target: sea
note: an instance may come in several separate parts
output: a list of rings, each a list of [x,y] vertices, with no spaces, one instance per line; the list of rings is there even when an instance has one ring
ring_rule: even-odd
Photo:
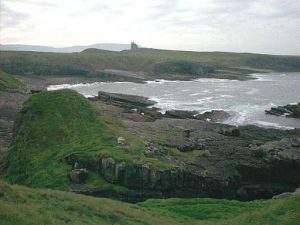
[[[98,91],[136,95],[147,97],[157,102],[154,106],[160,108],[162,112],[169,110],[194,110],[200,113],[213,110],[224,110],[230,113],[231,117],[222,123],[234,125],[242,125],[251,124],[263,127],[286,129],[300,128],[300,119],[288,118],[281,116],[265,115],[265,110],[273,107],[296,103],[300,102],[300,72],[293,73],[282,73],[250,74],[254,79],[244,81],[223,79],[203,78],[190,81],[175,81],[161,80],[149,81],[145,83],[119,82],[101,82],[82,84],[72,84],[52,85],[48,86],[48,90],[68,89],[72,89],[87,97],[97,96]]]

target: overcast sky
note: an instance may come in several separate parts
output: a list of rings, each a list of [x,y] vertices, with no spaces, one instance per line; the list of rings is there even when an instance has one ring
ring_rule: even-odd
[[[300,55],[300,0],[47,0],[0,0],[1,7],[0,30],[0,44],[25,44],[46,45],[58,47],[76,45],[85,45],[97,43],[128,43],[133,40],[143,47],[200,51],[221,51],[252,52],[276,54],[287,54]]]

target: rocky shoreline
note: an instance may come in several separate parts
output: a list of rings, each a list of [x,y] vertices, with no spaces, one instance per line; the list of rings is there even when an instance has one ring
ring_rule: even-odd
[[[265,198],[270,198],[275,195],[284,192],[292,191],[300,185],[298,174],[300,174],[300,133],[297,129],[289,131],[261,128],[253,126],[243,126],[237,127],[215,123],[217,121],[228,117],[228,113],[221,111],[213,111],[202,114],[192,111],[171,110],[162,115],[157,108],[148,108],[152,104],[143,97],[105,93],[99,91],[99,96],[89,99],[106,113],[112,114],[126,122],[127,130],[143,138],[146,148],[144,153],[147,158],[158,160],[169,165],[167,168],[158,168],[154,165],[137,160],[131,162],[121,161],[112,157],[100,157],[97,163],[87,164],[72,156],[75,160],[70,165],[74,164],[76,159],[83,167],[101,174],[107,182],[117,184],[135,190],[139,193],[139,197],[132,195],[129,199],[124,196],[119,198],[128,201],[134,201],[143,200],[150,196],[155,197],[209,197],[247,200]],[[130,147],[122,144],[127,141],[122,139],[120,149],[131,152]],[[92,194],[91,190],[86,189],[87,194],[99,196],[99,192]]]
[[[167,118],[182,119],[190,119],[203,120],[213,122],[220,122],[224,121],[230,117],[229,113],[223,110],[212,110],[207,112],[201,113],[197,111],[175,110],[167,110],[164,114],[160,112],[161,109],[152,106],[157,102],[147,99],[149,98],[138,96],[130,95],[104,92],[100,91],[96,97],[91,97],[87,99],[94,101],[102,101],[108,104],[111,104],[125,109],[129,112],[133,112],[141,114],[141,115],[149,117],[150,120],[153,121],[157,119]]]
[[[111,197],[133,202],[144,200],[149,198],[186,197],[212,197],[244,200],[268,198],[283,192],[289,192],[300,186],[299,176],[300,172],[300,133],[298,129],[287,131],[261,128],[253,126],[243,126],[237,127],[216,123],[228,119],[229,113],[217,110],[201,114],[191,111],[172,110],[162,114],[157,108],[153,107],[154,102],[143,97],[100,92],[97,97],[89,98],[90,102],[97,108],[101,114],[115,117],[121,120],[126,126],[126,131],[141,138],[145,147],[144,156],[151,161],[160,162],[163,166],[159,166],[137,158],[132,161],[123,161],[116,158],[99,155],[97,159],[82,159],[75,154],[65,158],[66,162],[73,168],[76,162],[81,169],[85,169],[89,172],[95,173],[104,178],[106,182],[128,188],[132,192],[126,193],[120,193],[113,190],[93,189],[86,187],[84,180],[76,180],[76,170],[70,177],[69,190],[75,192],[96,196]],[[122,142],[120,137],[116,137],[120,146],[118,151],[132,151],[131,146],[126,144],[126,138]],[[23,100],[27,98],[32,94],[26,93],[17,105],[19,107]],[[15,118],[11,118],[13,122]]]

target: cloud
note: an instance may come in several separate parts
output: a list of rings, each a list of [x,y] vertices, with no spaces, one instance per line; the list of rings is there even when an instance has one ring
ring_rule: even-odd
[[[299,38],[300,34],[300,14],[300,0],[294,0],[200,0],[112,0],[108,1],[100,0],[54,0],[50,1],[42,0],[1,0],[1,42],[8,43],[13,43],[17,38],[25,43],[32,44],[63,45],[88,44],[102,42],[118,42],[125,43],[133,40],[144,46],[166,48],[211,51],[247,51],[280,54],[300,54]]]
[[[0,25],[1,29],[6,28],[10,28],[18,26],[21,22],[26,20],[30,18],[31,17],[29,13],[25,13],[20,11],[15,11],[5,5],[5,3],[1,2],[0,1],[1,15],[1,20]]]

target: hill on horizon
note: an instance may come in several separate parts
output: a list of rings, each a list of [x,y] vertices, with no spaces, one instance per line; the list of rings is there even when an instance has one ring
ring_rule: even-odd
[[[98,44],[86,45],[80,45],[65,47],[55,47],[39,45],[34,45],[16,44],[0,45],[0,51],[27,51],[46,52],[69,53],[76,52],[80,52],[86,49],[91,48],[104,50],[113,51],[119,51],[126,50],[130,49],[130,44],[110,43],[96,43]]]

